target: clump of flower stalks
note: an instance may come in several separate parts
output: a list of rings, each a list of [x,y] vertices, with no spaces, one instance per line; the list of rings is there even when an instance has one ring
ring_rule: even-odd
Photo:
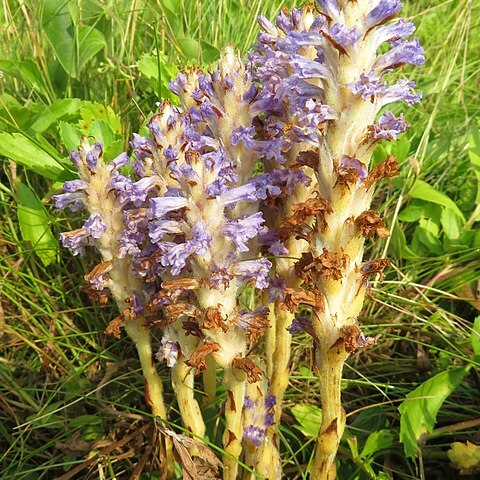
[[[121,313],[106,329],[120,339],[122,327],[135,343],[144,373],[147,400],[159,421],[168,421],[168,409],[163,400],[162,385],[154,359],[166,362],[184,426],[198,440],[206,435],[201,406],[216,406],[223,423],[223,479],[253,478],[253,474],[239,469],[239,461],[266,479],[281,479],[278,432],[283,397],[288,384],[291,336],[303,330],[313,337],[316,371],[322,403],[322,424],[310,473],[314,479],[335,479],[335,456],[345,425],[345,413],[341,405],[340,384],[344,363],[354,351],[369,345],[357,321],[371,277],[382,272],[388,262],[385,258],[363,262],[364,239],[390,235],[378,212],[369,209],[377,182],[398,174],[398,162],[391,156],[369,168],[373,151],[379,141],[393,141],[410,127],[402,115],[398,116],[383,108],[392,102],[417,103],[421,97],[407,78],[388,81],[383,76],[402,66],[424,64],[424,53],[416,39],[410,39],[416,27],[409,21],[395,19],[402,5],[396,0],[319,0],[314,4],[280,13],[275,24],[260,16],[261,33],[246,62],[228,48],[214,71],[208,73],[194,69],[183,72],[170,85],[181,101],[178,107],[164,101],[148,123],[150,137],[134,135],[132,159],[124,154],[110,161],[103,158],[102,145],[85,140],[70,156],[80,179],[64,183],[64,194],[55,196],[57,208],[86,209],[90,216],[80,229],[62,234],[62,243],[76,255],[94,246],[103,259],[86,277],[91,295],[102,303],[112,295]],[[182,437],[194,461],[189,464],[190,469],[208,468],[201,448]],[[171,438],[167,434],[165,444],[170,471],[173,463]],[[220,400],[216,394],[221,381],[227,394]],[[219,465],[210,461],[211,475]]]

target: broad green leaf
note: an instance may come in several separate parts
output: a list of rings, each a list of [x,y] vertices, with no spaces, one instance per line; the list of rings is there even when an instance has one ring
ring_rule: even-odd
[[[122,126],[120,118],[116,114],[111,107],[95,102],[84,102],[80,111],[82,119],[79,122],[79,127],[84,135],[89,135],[92,124],[96,121],[103,120],[107,122],[116,134],[122,134]]]
[[[469,157],[473,167],[477,180],[477,188],[476,203],[479,204],[480,202],[480,133],[477,124],[474,122],[472,122],[469,139]]]
[[[406,399],[402,403],[399,408],[401,416],[400,421],[400,441],[404,444],[404,448],[406,456],[412,458],[416,457],[418,452],[418,442],[424,433],[431,433],[434,428],[437,414],[446,399],[459,385],[467,372],[467,369],[462,367],[442,372],[429,379],[407,395]]]
[[[200,43],[202,51],[202,59],[204,63],[211,63],[218,60],[220,56],[220,52],[218,48],[217,48],[213,45],[205,41],[201,40]]]
[[[477,316],[475,319],[473,324],[471,338],[471,342],[473,350],[476,355],[480,355],[480,316]]]
[[[90,26],[80,26],[78,29],[78,63],[77,67],[78,69],[77,74],[79,74],[87,62],[91,59],[101,50],[106,46],[105,38],[100,31]]]
[[[68,7],[70,0],[44,0],[43,5],[42,18],[41,18],[43,30],[47,37],[60,63],[67,73],[72,77],[76,77],[77,73],[76,68],[76,57],[74,33],[74,25]]]
[[[306,436],[316,438],[318,435],[320,430],[322,418],[322,414],[321,409],[311,404],[302,403],[294,406],[291,410],[292,413],[299,425],[296,427]]]
[[[78,26],[72,19],[72,12],[75,17],[78,14],[73,2],[69,0],[44,0],[43,4],[42,21],[42,26],[47,37],[54,50],[57,57],[62,66],[71,77],[78,78],[81,71],[85,64],[106,45],[105,39],[102,33],[93,27],[86,25]]]
[[[49,224],[49,216],[43,205],[32,190],[22,183],[17,183],[17,216],[23,240],[30,242],[35,252],[42,261],[44,265],[48,265],[55,261],[58,247],[58,241],[51,232]]]
[[[421,204],[416,203],[412,203],[400,212],[398,216],[398,219],[405,222],[415,222],[419,220],[424,214],[425,206]]]
[[[125,151],[124,146],[124,140],[122,139],[118,139],[114,141],[105,149],[105,157],[107,161],[110,161],[114,159],[123,152]]]
[[[140,73],[149,79],[153,78],[158,79],[159,75],[159,64],[159,60],[156,55],[152,55],[147,53],[145,53],[138,62],[137,66]]]
[[[391,447],[396,436],[389,430],[384,429],[379,431],[373,432],[369,435],[365,443],[364,447],[360,456],[362,458],[366,458],[373,455],[379,451],[387,449]]]
[[[61,174],[64,169],[60,163],[41,148],[23,135],[19,133],[9,134],[1,131],[0,136],[0,154],[11,159],[15,162],[28,168],[40,175],[55,180]]]
[[[96,141],[101,141],[106,149],[115,139],[115,135],[110,125],[104,120],[97,120],[92,123],[89,131],[89,135],[93,136]]]
[[[39,64],[32,59],[28,58],[19,62],[0,60],[0,69],[6,73],[17,78],[29,87],[34,89],[43,96],[49,96],[48,88],[45,82],[43,74],[39,67]]]
[[[197,40],[190,38],[185,37],[183,38],[177,38],[177,42],[181,50],[187,59],[196,61],[198,59],[200,50],[200,46]]]
[[[437,204],[450,209],[457,214],[459,218],[465,221],[464,217],[462,213],[455,203],[447,196],[443,193],[437,190],[424,181],[417,179],[414,184],[412,188],[409,192],[410,197],[415,198],[429,202]]]
[[[81,141],[82,133],[79,128],[75,125],[66,122],[60,121],[59,126],[60,135],[63,142],[68,151],[75,149],[80,145]]]
[[[79,116],[79,112],[82,101],[76,98],[74,99],[62,99],[56,101],[44,109],[43,113],[39,115],[35,121],[31,126],[31,129],[38,133],[45,133],[51,126],[51,125],[66,117],[74,117],[75,115]]]
[[[441,217],[440,221],[444,232],[447,237],[451,240],[458,239],[463,232],[463,223],[459,217],[452,210],[448,208],[442,209]]]
[[[420,225],[415,228],[414,236],[429,252],[439,256],[445,254],[442,244],[436,235],[429,229],[424,226]],[[422,253],[416,252],[420,255]],[[413,241],[412,244],[413,247]]]
[[[406,160],[408,156],[410,149],[411,142],[407,136],[403,135],[395,142],[388,144],[390,148],[390,152],[393,156],[397,158],[397,159],[400,164]]]

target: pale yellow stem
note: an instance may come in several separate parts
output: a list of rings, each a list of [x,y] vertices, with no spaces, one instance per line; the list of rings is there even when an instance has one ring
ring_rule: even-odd
[[[180,360],[172,367],[172,383],[176,396],[182,419],[185,428],[189,430],[195,435],[201,438],[205,437],[205,426],[200,408],[194,394],[194,370],[190,367],[186,365],[184,361]]]
[[[135,344],[142,368],[145,381],[145,393],[146,399],[151,408],[154,417],[158,417],[162,422],[166,420],[167,416],[166,408],[163,399],[163,384],[154,364],[152,352],[150,334],[149,330],[145,327],[143,317],[131,320],[127,320],[125,324],[125,330]],[[173,447],[171,439],[164,437],[168,472],[170,478],[173,478],[174,472],[174,468]]]
[[[244,372],[237,370],[232,367],[227,367],[224,371],[224,383],[227,394],[226,398],[225,411],[226,428],[223,437],[223,446],[226,453],[223,460],[223,480],[236,480],[238,473],[238,464],[242,451],[243,423],[243,406],[245,397],[246,377]]]

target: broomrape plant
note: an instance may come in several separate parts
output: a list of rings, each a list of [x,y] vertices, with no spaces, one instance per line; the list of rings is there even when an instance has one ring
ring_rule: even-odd
[[[101,143],[90,145],[87,139],[71,157],[80,179],[64,183],[64,194],[55,197],[57,208],[87,209],[90,215],[81,229],[62,234],[62,243],[76,255],[94,245],[103,259],[86,277],[92,296],[105,303],[109,291],[122,312],[106,330],[120,338],[122,326],[135,342],[145,377],[147,397],[154,415],[165,421],[168,415],[162,396],[162,384],[152,360],[152,329],[162,333],[156,358],[170,366],[172,384],[185,428],[200,438],[205,436],[205,425],[194,389],[196,375],[202,373],[205,406],[217,404],[217,373],[225,386],[223,449],[223,479],[238,479],[238,459],[264,478],[281,479],[281,466],[277,433],[283,397],[288,384],[291,335],[304,330],[314,338],[315,366],[322,402],[322,424],[310,473],[316,479],[335,479],[335,457],[345,424],[345,413],[341,405],[340,384],[344,363],[352,352],[371,343],[362,333],[357,320],[372,275],[380,274],[388,262],[385,258],[362,263],[365,237],[387,237],[389,233],[379,214],[370,208],[374,187],[383,178],[398,174],[396,159],[390,156],[372,168],[368,167],[377,142],[393,141],[410,127],[401,114],[398,118],[384,107],[393,102],[417,103],[421,97],[407,78],[388,82],[385,75],[404,65],[421,65],[426,60],[417,39],[410,39],[416,27],[409,21],[394,19],[402,6],[397,0],[319,0],[314,4],[280,13],[274,25],[262,16],[258,19],[263,30],[245,63],[229,47],[212,73],[194,69],[181,73],[170,85],[182,102],[176,108],[165,100],[148,123],[151,137],[133,136],[134,160],[123,154],[109,163],[103,160]],[[173,461],[169,437],[165,441],[170,472]],[[198,455],[198,448],[190,446],[190,455]]]

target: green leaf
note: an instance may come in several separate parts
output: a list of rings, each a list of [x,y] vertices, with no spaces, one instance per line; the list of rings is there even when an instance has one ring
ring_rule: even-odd
[[[441,242],[430,229],[422,225],[420,225],[415,228],[414,236],[429,252],[439,256],[445,253]],[[420,251],[418,254],[421,255]]]
[[[437,414],[446,399],[459,385],[467,372],[467,369],[462,367],[442,372],[429,379],[407,395],[406,399],[402,403],[399,408],[401,416],[400,421],[400,441],[404,444],[404,448],[406,456],[412,458],[416,457],[418,450],[418,442],[424,433],[431,433],[434,428]]]
[[[81,141],[82,133],[79,128],[75,125],[66,122],[60,121],[59,126],[60,135],[63,142],[68,151],[75,149],[80,145]]]
[[[66,72],[72,77],[76,77],[76,62],[74,32],[74,25],[68,8],[69,0],[44,0],[41,20],[43,29],[59,61]]]
[[[204,63],[210,63],[214,62],[218,60],[220,56],[220,52],[218,48],[211,44],[205,41],[201,40],[200,43],[202,51],[202,59]]]
[[[471,342],[473,350],[476,355],[480,355],[480,316],[477,316],[475,319],[473,324],[471,338]]]
[[[111,107],[95,102],[84,102],[80,112],[82,120],[79,123],[79,127],[84,135],[90,135],[90,130],[94,122],[100,120],[105,120],[111,127],[115,134],[122,134],[122,124],[119,116],[115,113]]]
[[[480,202],[480,133],[477,124],[474,122],[472,122],[469,139],[469,159],[472,164],[477,180],[477,188],[476,203],[479,204]]]
[[[413,203],[409,205],[398,214],[398,219],[405,222],[415,222],[419,220],[424,214],[425,205],[420,204],[411,202]]]
[[[25,83],[30,88],[32,88],[42,95],[48,97],[49,93],[42,72],[39,67],[39,64],[32,59],[28,58],[18,62],[3,60],[0,61],[0,70],[3,71]]]
[[[394,434],[389,430],[384,429],[379,431],[373,432],[369,435],[366,441],[360,457],[365,458],[369,457],[382,450],[389,449],[392,445],[395,438]]]
[[[115,139],[115,135],[110,125],[104,120],[97,120],[92,123],[89,131],[89,135],[93,136],[96,141],[101,141],[106,149]]]
[[[440,205],[447,208],[451,209],[461,219],[465,221],[464,217],[462,213],[455,203],[447,196],[434,188],[425,182],[421,180],[417,179],[414,184],[412,188],[409,192],[410,197],[415,198]]]
[[[103,34],[98,30],[90,26],[80,26],[78,29],[78,60],[77,73],[79,74],[87,62],[91,59],[101,50],[106,47],[106,42]]]
[[[38,116],[34,123],[31,125],[31,129],[38,133],[45,133],[51,126],[51,125],[66,117],[70,117],[79,116],[79,112],[82,101],[76,98],[74,99],[62,99],[56,101],[45,109],[42,114]]]
[[[464,222],[449,208],[443,208],[442,211],[440,220],[444,232],[447,237],[451,240],[458,239],[463,232],[463,226]]]
[[[86,426],[98,425],[102,423],[102,418],[98,415],[92,415],[86,414],[84,415],[80,415],[75,418],[70,420],[69,423],[69,427],[73,428],[77,428],[81,427]]]
[[[296,427],[306,436],[316,438],[318,435],[321,427],[322,415],[321,409],[311,404],[303,403],[294,406],[291,410],[292,413],[299,425]]]
[[[32,423],[34,427],[40,427],[54,429],[60,429],[64,428],[65,424],[63,417],[57,414],[53,413],[60,407],[60,403],[56,402],[49,405],[43,409],[39,412],[31,415],[26,418],[27,421]]]
[[[11,159],[16,163],[22,165],[40,175],[54,180],[63,172],[64,168],[61,163],[47,153],[36,144],[21,134],[17,133],[9,134],[4,132],[0,132],[0,154]]]
[[[177,38],[177,42],[182,52],[188,60],[192,60],[196,61],[198,59],[200,50],[200,46],[197,40],[190,38],[185,37],[183,38]]]
[[[49,217],[43,205],[34,192],[22,183],[17,183],[17,216],[23,240],[31,243],[36,253],[44,265],[48,265],[56,260],[56,253],[58,249],[58,241],[51,232],[49,222]]]
[[[72,13],[76,16],[76,10],[69,0],[44,0],[43,4],[42,21],[42,27],[60,63],[68,75],[74,78],[78,78],[81,71],[85,64],[106,45],[105,39],[102,33],[93,27],[86,25],[77,26],[72,19]]]

